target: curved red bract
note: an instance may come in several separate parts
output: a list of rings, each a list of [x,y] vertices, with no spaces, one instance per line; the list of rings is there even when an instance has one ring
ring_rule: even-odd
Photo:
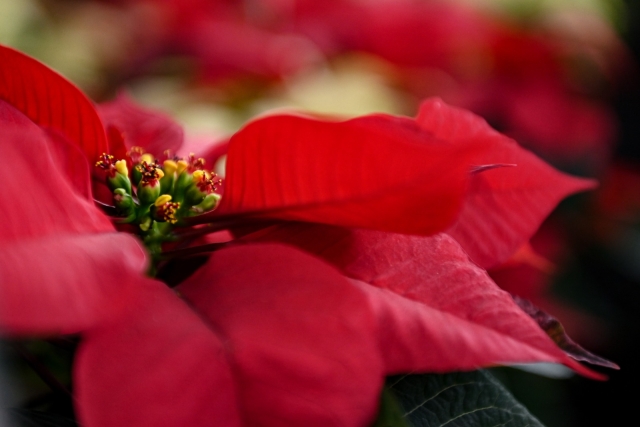
[[[11,65],[0,67],[0,99],[5,100],[40,126],[56,130],[82,149],[90,162],[95,161],[101,153],[108,152],[108,145],[103,126],[92,102],[74,85],[48,67],[16,50],[5,46],[0,46],[0,63]]]
[[[232,136],[227,154],[225,195],[218,209],[204,218],[237,214],[280,219],[306,221],[418,234],[432,234],[451,224],[460,207],[468,180],[470,159],[475,147],[456,147],[423,131],[411,119],[381,115],[372,115],[341,122],[322,121],[299,116],[270,116],[255,120]]]
[[[500,164],[507,166],[480,172],[471,177],[468,192],[462,209],[456,220],[447,232],[459,242],[474,262],[486,269],[504,262],[519,248],[530,239],[543,221],[561,200],[572,194],[594,188],[598,184],[593,180],[574,177],[558,171],[527,150],[521,147],[513,140],[492,129],[485,120],[467,111],[449,106],[436,97],[423,102],[416,119],[421,127],[435,136],[462,145],[482,146],[482,150],[476,150],[471,160],[476,166]]]

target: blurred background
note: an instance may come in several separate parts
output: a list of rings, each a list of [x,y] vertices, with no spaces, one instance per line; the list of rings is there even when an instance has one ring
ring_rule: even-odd
[[[640,93],[638,82],[640,43],[640,3],[629,0],[361,0],[242,0],[0,0],[0,43],[13,46],[45,62],[77,84],[97,103],[123,95],[168,113],[186,127],[188,145],[195,151],[199,144],[225,137],[255,115],[274,108],[303,110],[348,117],[376,111],[414,116],[422,99],[433,96],[480,114],[491,124],[563,171],[599,180],[599,189],[563,201],[524,249],[490,274],[502,288],[525,298],[558,318],[575,341],[597,354],[618,363],[622,370],[605,372],[611,378],[605,383],[587,380],[564,371],[545,371],[543,375],[502,368],[494,371],[519,400],[548,427],[627,425],[626,418],[634,419],[634,399],[640,372],[634,361],[640,333]],[[21,348],[55,370],[68,370],[71,343],[58,342],[54,350],[42,342],[25,342]],[[21,394],[8,400],[11,405],[24,398],[37,403],[45,384],[35,376],[20,384]],[[15,347],[7,356],[12,378],[26,369],[15,357]]]

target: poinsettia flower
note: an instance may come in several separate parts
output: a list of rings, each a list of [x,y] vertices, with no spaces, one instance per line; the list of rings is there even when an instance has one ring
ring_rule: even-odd
[[[384,376],[404,372],[438,372],[473,369],[504,363],[542,361],[562,363],[589,377],[601,377],[565,355],[518,306],[470,261],[453,237],[436,233],[451,225],[464,203],[472,169],[503,162],[504,141],[484,124],[474,128],[458,109],[434,118],[442,127],[428,127],[428,120],[375,115],[344,121],[328,121],[299,116],[271,116],[254,120],[230,138],[225,191],[217,209],[181,222],[165,216],[160,231],[194,222],[242,224],[246,219],[278,220],[283,226],[247,235],[228,247],[214,252],[206,263],[174,290],[143,274],[149,262],[138,239],[114,229],[111,220],[92,204],[89,166],[97,161],[125,188],[127,163],[110,163],[109,144],[122,148],[127,132],[107,134],[93,106],[78,90],[46,67],[12,49],[0,48],[0,77],[0,124],[7,135],[0,148],[7,167],[0,168],[1,191],[9,218],[0,225],[1,270],[5,279],[0,287],[0,326],[11,335],[36,335],[78,332],[82,338],[74,364],[75,403],[80,422],[87,426],[138,425],[202,425],[215,421],[224,425],[364,425],[373,421]],[[157,163],[145,163],[137,194],[142,202],[165,176]],[[313,239],[296,240],[304,231],[291,221],[309,223]],[[118,187],[113,201],[122,202],[126,189]],[[150,224],[141,221],[139,230],[149,230]],[[202,179],[206,172],[198,169],[193,175]],[[582,187],[567,185],[567,194]]]
[[[126,74],[136,74],[160,55],[176,54],[188,57],[196,66],[196,72],[202,77],[213,80],[245,76],[278,79],[319,63],[324,59],[318,48],[305,37],[285,31],[275,31],[255,25],[246,15],[247,9],[241,4],[225,1],[179,0],[114,0],[121,6],[121,12],[137,18],[143,28],[144,37],[139,39],[135,52],[123,66]]]

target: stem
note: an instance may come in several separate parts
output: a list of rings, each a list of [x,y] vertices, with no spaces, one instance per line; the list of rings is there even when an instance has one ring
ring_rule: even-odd
[[[180,243],[181,248],[163,252],[158,257],[158,261],[164,261],[178,257],[183,257],[201,254],[217,250],[232,244],[236,244],[239,238],[255,232],[275,225],[282,222],[278,220],[264,219],[246,219],[242,220],[230,220],[208,224],[204,227],[188,229],[182,232],[173,233],[173,238]],[[183,247],[188,245],[199,237],[215,232],[234,228],[239,234],[238,238],[234,240],[230,242],[206,244],[195,247]]]
[[[223,224],[229,224],[225,227],[228,227],[235,225],[256,222],[275,221],[257,217],[251,214],[244,214],[240,213],[230,214],[222,214],[214,216],[209,215],[216,210],[197,215],[183,218],[184,222],[189,225],[210,224],[210,223]]]
[[[189,248],[179,249],[168,251],[162,253],[158,256],[158,260],[165,261],[179,257],[186,257],[193,256],[215,251],[220,249],[238,243],[227,242],[223,243],[215,243],[207,244]]]
[[[227,228],[225,225],[217,223],[212,223],[198,228],[190,228],[182,230],[178,230],[173,233],[173,236],[178,240],[182,240],[195,238],[199,237],[219,231],[221,231]]]
[[[175,237],[180,240],[195,237],[199,237],[219,231],[241,227],[266,227],[278,224],[283,221],[270,219],[250,218],[247,217],[243,218],[235,218],[224,220],[216,220],[216,222],[209,223],[199,228],[187,228],[182,231],[173,232]]]

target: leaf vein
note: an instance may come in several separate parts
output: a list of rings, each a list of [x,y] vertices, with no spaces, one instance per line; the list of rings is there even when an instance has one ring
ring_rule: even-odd
[[[437,397],[437,396],[450,389],[459,386],[470,385],[474,384],[473,380],[472,382],[462,383],[453,384],[442,389],[432,396],[428,398],[417,406],[404,414],[405,417],[416,411],[416,410],[420,408],[430,401]]]

